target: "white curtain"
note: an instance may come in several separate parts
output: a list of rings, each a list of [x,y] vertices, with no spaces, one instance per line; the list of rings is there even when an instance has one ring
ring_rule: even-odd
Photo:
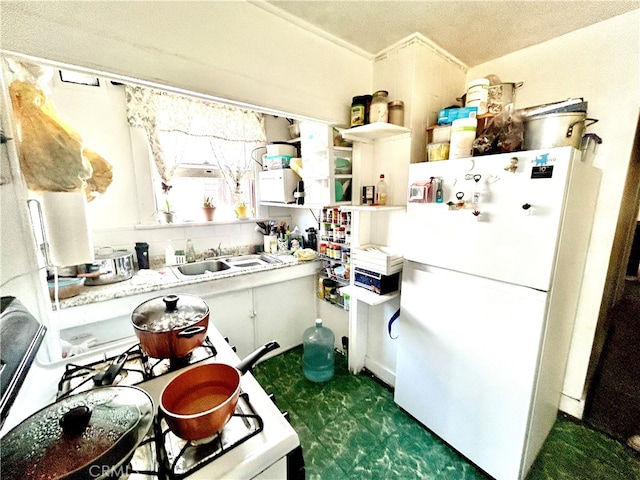
[[[169,185],[177,167],[181,162],[196,163],[206,163],[206,160],[191,157],[185,160],[186,145],[193,139],[206,139],[210,147],[209,155],[216,160],[218,166],[226,176],[226,172],[250,169],[251,151],[259,144],[264,144],[266,140],[263,115],[256,112],[219,104],[144,87],[127,85],[125,89],[126,95],[127,119],[131,127],[141,127],[145,129],[154,161],[160,176],[165,184]]]

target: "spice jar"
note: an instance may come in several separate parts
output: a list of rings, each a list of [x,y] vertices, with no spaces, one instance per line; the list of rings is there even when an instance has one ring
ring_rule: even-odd
[[[396,100],[388,103],[388,119],[389,123],[401,126],[404,126],[404,101]]]
[[[366,96],[356,96],[352,99],[350,119],[350,126],[352,127],[364,125],[366,122],[366,107],[367,101]]]
[[[388,122],[388,92],[384,90],[380,90],[375,92],[374,92],[370,107],[369,116],[370,123],[379,122]]]

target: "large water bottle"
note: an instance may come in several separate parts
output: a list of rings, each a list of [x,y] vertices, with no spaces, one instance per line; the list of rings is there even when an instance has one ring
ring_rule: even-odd
[[[303,372],[306,378],[315,382],[322,382],[327,381],[333,377],[334,373],[334,345],[335,337],[332,330],[322,325],[322,321],[319,317],[315,322],[315,326],[307,329],[303,335]]]

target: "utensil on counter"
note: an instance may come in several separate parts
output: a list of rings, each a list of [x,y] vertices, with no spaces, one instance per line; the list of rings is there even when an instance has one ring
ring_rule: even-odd
[[[110,479],[130,458],[151,427],[153,419],[153,402],[147,393],[137,387],[121,386],[95,387],[95,389],[69,396],[45,407],[23,421],[0,439],[2,478],[27,480],[47,478],[64,479]]]
[[[201,440],[220,432],[232,416],[239,398],[241,376],[252,368],[255,363],[266,354],[280,347],[277,342],[272,341],[255,350],[234,367],[223,363],[213,363],[199,364],[185,369],[167,384],[160,395],[159,412],[165,419],[171,431],[183,440]]]
[[[154,358],[178,358],[186,356],[202,344],[205,340],[209,321],[209,307],[202,299],[196,296],[184,294],[173,294],[147,300],[133,310],[131,320],[142,350],[148,355]]]

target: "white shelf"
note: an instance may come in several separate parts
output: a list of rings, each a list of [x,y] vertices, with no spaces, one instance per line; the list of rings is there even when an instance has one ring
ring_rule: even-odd
[[[346,211],[361,211],[365,212],[388,211],[392,211],[405,210],[407,206],[403,205],[378,205],[374,206],[368,205],[349,205],[341,208],[341,210]]]
[[[398,291],[383,295],[379,295],[364,288],[353,285],[349,285],[338,289],[341,294],[346,294],[350,295],[351,299],[355,299],[357,300],[373,306],[382,304],[400,296],[400,291]]]
[[[364,142],[365,143],[372,143],[373,141],[385,138],[394,137],[399,135],[410,134],[411,130],[401,126],[384,122],[377,122],[375,123],[369,124],[352,128],[341,132],[343,138],[347,140]]]
[[[299,205],[294,203],[290,203],[266,202],[260,202],[260,205],[265,206],[280,207],[287,208],[310,209],[319,209],[323,207],[321,205],[317,205],[307,204]]]

